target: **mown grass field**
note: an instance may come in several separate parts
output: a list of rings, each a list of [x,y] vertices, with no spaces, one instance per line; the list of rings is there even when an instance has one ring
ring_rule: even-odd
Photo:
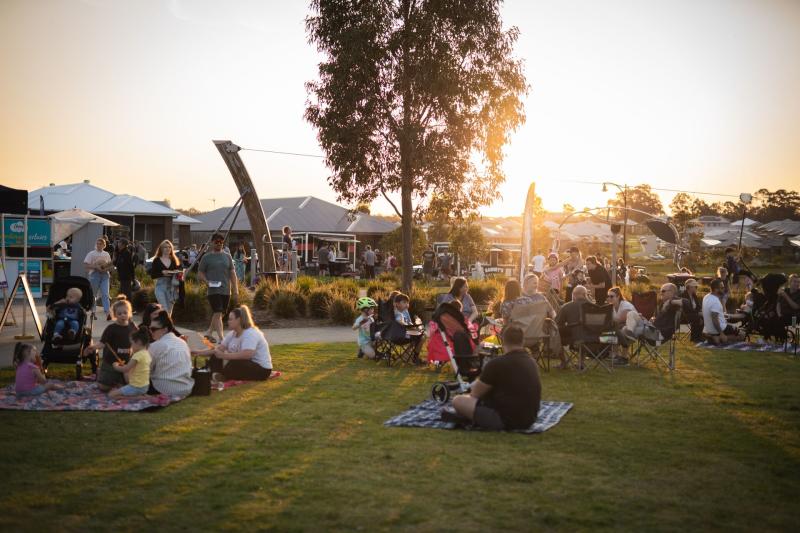
[[[461,531],[618,529],[639,531],[720,530],[796,531],[800,520],[800,359],[778,354],[748,354],[680,348],[679,371],[669,376],[651,368],[620,368],[612,376],[599,369],[585,374],[555,370],[543,375],[544,399],[575,402],[575,408],[552,431],[536,436],[382,427],[383,421],[424,398],[438,375],[427,369],[389,368],[354,358],[352,344],[280,346],[273,348],[274,363],[285,375],[267,383],[245,385],[204,398],[191,398],[162,410],[148,413],[64,413],[0,412],[2,492],[0,499],[0,529],[7,531],[138,531],[270,530],[291,531],[454,530]],[[13,372],[3,370],[0,379],[9,384]]]

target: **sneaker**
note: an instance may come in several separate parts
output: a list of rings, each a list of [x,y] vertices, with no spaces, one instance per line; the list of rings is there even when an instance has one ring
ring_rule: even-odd
[[[54,344],[56,343],[60,343],[63,339],[62,335],[60,334],[54,334],[52,339],[52,343]]]
[[[357,358],[359,358],[359,359],[364,357],[364,354],[362,350],[360,348],[357,354]]]
[[[107,314],[106,320],[108,321],[112,321],[112,317],[111,314]]]

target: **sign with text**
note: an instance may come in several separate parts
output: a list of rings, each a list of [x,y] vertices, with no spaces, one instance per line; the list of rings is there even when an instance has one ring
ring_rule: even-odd
[[[28,224],[27,247],[51,248],[51,225],[49,219],[33,218],[28,218]],[[23,218],[6,217],[3,226],[3,236],[6,248],[11,248],[22,247],[25,239],[25,226]]]

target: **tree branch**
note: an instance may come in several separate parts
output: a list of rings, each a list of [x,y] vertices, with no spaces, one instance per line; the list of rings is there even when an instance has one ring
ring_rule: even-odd
[[[398,216],[402,217],[402,215],[400,211],[395,204],[388,196],[383,186],[383,184],[381,181],[380,187],[381,193],[394,210]]]

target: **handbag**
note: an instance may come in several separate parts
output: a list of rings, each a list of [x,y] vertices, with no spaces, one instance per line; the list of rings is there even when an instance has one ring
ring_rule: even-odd
[[[201,368],[197,367],[197,356],[195,356],[193,362],[192,376],[194,383],[191,395],[196,396],[209,396],[211,391],[211,377],[212,375],[211,370],[207,365]]]

